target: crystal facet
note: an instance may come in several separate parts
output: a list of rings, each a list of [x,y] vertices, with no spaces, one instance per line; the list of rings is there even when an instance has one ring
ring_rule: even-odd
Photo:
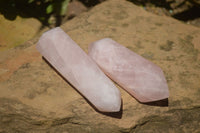
[[[38,42],[37,47],[38,50],[51,65],[65,78],[84,96],[100,111],[105,112],[116,112],[120,110],[121,105],[121,101],[120,92],[112,82],[101,70],[93,60],[74,42],[61,28],[57,27],[48,31],[42,35]]]
[[[169,95],[167,83],[163,73],[162,69],[153,63],[147,60],[146,59],[130,50],[109,38],[106,38],[95,42],[90,45],[89,50],[89,56],[93,58],[93,59],[110,78],[116,82],[122,87],[139,101],[142,102],[150,102],[165,99],[169,97]]]

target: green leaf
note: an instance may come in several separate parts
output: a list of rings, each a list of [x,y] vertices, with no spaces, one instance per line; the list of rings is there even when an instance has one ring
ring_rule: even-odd
[[[46,9],[46,13],[49,14],[53,12],[53,5],[51,4],[49,5],[48,5]]]
[[[63,2],[61,4],[60,15],[65,15],[65,14],[67,10],[68,5],[70,1],[71,0],[63,0]]]
[[[35,0],[28,0],[28,3],[31,3]]]

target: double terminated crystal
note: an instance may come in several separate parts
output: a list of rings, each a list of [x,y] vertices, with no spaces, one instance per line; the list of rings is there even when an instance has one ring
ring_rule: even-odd
[[[163,72],[160,67],[147,60],[128,49],[114,41],[108,38],[106,38],[95,42],[90,45],[89,52],[89,56],[93,58],[93,59],[101,68],[107,75],[121,86],[128,92],[138,100],[141,102],[148,102],[155,101],[167,98],[169,97],[168,87]]]
[[[120,110],[121,104],[121,99],[119,90],[115,86],[111,81],[100,69],[92,59],[73,41],[61,28],[57,27],[43,34],[39,41],[37,45],[37,49],[52,66],[65,78],[83,95],[99,110],[105,112],[116,112]]]

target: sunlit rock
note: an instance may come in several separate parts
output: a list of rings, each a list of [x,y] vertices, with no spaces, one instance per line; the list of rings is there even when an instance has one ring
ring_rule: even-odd
[[[111,81],[100,69],[92,59],[73,41],[61,28],[57,27],[43,34],[39,41],[37,45],[37,49],[48,62],[81,93],[84,96],[99,110],[105,112],[116,112],[120,110],[121,104],[120,92]]]
[[[107,38],[103,39],[95,42],[90,45],[89,52],[89,56],[93,58],[93,59],[111,79],[118,83],[121,86],[128,92],[138,100],[141,102],[148,102],[155,101],[168,98],[169,96],[168,88],[167,83],[162,70],[161,69],[161,68],[149,61],[116,42],[111,39]]]

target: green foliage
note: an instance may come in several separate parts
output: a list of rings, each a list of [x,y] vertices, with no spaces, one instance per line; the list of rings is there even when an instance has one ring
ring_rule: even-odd
[[[50,25],[51,20],[49,20],[53,17],[57,17],[55,19],[58,17],[62,18],[61,17],[65,16],[69,2],[71,1],[69,0],[0,0],[0,13],[4,15],[4,17],[10,20],[14,20],[15,19],[17,15],[19,15],[23,17],[34,17],[40,20],[43,24],[48,25]],[[57,23],[57,20],[56,21]]]
[[[70,1],[71,0],[45,0],[45,3],[48,3],[48,6],[46,8],[46,14],[49,14],[56,13],[54,14],[59,15],[64,16],[67,10],[68,5]],[[29,0],[29,3],[31,3],[35,1],[38,1],[36,0]]]
[[[46,8],[46,13],[48,14],[55,13],[57,15],[64,16],[67,10],[68,5],[70,1],[71,0],[50,0],[46,2],[49,2],[48,6]],[[34,0],[30,0],[32,1]]]
[[[66,13],[68,4],[70,1],[71,0],[64,0],[64,2],[63,0],[61,4],[60,15],[64,15]]]
[[[53,4],[49,4],[46,9],[46,13],[49,14],[53,12]]]
[[[28,0],[28,3],[31,3],[35,0]]]

